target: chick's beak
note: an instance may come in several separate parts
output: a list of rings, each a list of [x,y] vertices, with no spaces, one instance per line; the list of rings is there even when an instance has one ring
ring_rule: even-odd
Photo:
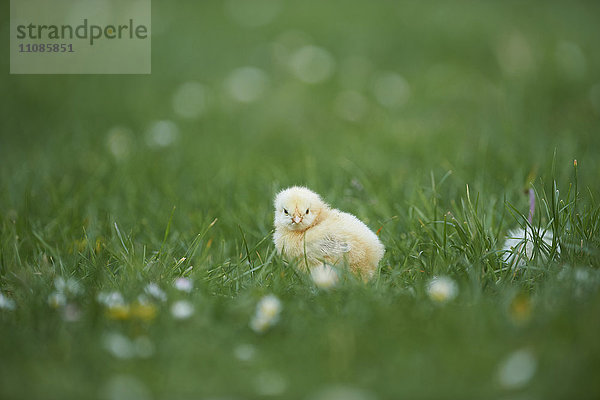
[[[302,221],[302,217],[298,214],[295,214],[292,219],[293,222],[297,224],[301,222]]]

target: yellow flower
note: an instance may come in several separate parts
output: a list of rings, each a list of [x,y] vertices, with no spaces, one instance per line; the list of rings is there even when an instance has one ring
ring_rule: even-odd
[[[105,241],[103,237],[100,237],[96,239],[95,246],[95,252],[98,253],[100,252],[105,244]]]
[[[156,316],[157,311],[155,306],[149,303],[145,304],[135,303],[137,304],[132,305],[130,310],[132,318],[135,318],[147,321],[154,319]]]
[[[48,302],[51,307],[55,308],[59,308],[65,305],[67,300],[65,295],[61,292],[53,292],[48,298]]]
[[[532,310],[532,306],[530,298],[525,294],[522,293],[514,297],[510,304],[510,315],[515,323],[522,323],[528,321],[531,317]]]
[[[108,317],[108,318],[118,320],[125,320],[129,318],[131,314],[130,311],[130,307],[127,305],[113,305],[115,306],[108,307],[106,312]]]

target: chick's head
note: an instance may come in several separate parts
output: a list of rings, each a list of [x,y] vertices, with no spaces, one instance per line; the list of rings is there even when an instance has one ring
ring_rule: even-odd
[[[274,201],[275,211],[275,218],[274,223],[276,228],[297,231],[302,231],[312,226],[323,211],[329,207],[320,199],[319,195],[304,187],[293,186],[278,193]]]

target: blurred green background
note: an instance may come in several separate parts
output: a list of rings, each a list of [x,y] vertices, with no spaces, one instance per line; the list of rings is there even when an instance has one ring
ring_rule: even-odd
[[[0,291],[15,302],[14,310],[0,309],[0,398],[319,398],[594,398],[600,395],[600,334],[598,176],[600,172],[600,6],[594,2],[443,2],[230,0],[223,2],[152,2],[152,75],[9,75],[9,57],[2,57],[0,124]],[[387,249],[378,279],[365,285],[348,276],[337,290],[323,293],[274,254],[270,238],[273,195],[293,183],[307,185],[336,207],[355,214],[379,234]],[[523,191],[532,182],[539,195],[535,225],[552,226],[563,247],[556,260],[537,259],[521,270],[506,272],[499,253],[506,231],[521,224],[529,202]],[[99,292],[117,290],[132,303],[148,282],[158,282],[170,298],[150,321],[112,319],[95,299]],[[257,299],[274,292],[283,302],[282,321],[263,336],[247,328]],[[48,302],[57,277],[73,277],[84,291],[68,301],[80,314],[72,321]],[[170,286],[181,274],[192,278],[196,289],[188,296],[197,311],[187,322],[172,319],[168,304],[182,295]],[[111,333],[148,340],[153,350],[148,357],[120,357],[103,346]],[[459,297],[447,305],[437,306],[426,296],[426,281],[439,274],[452,276],[459,286]],[[520,385],[502,385],[503,361],[516,352],[516,376],[524,364],[533,374]],[[7,3],[0,18],[4,51],[8,55],[9,16]],[[442,227],[444,215],[466,229],[468,238],[455,226]],[[555,180],[563,203],[553,206]]]

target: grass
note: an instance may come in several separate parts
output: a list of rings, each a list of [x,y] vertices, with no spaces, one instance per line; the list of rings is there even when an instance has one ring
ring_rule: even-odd
[[[330,398],[584,398],[599,397],[600,347],[600,207],[597,180],[600,163],[598,85],[600,66],[595,4],[443,3],[412,4],[311,2],[295,5],[286,2],[275,20],[259,28],[243,28],[220,5],[153,5],[153,73],[148,76],[3,76],[0,81],[5,96],[0,112],[0,293],[15,304],[14,310],[0,308],[0,398]],[[335,207],[355,214],[378,233],[387,250],[377,277],[367,284],[345,273],[336,289],[324,292],[275,252],[272,242],[272,198],[278,189],[295,184],[307,184]],[[312,86],[298,79],[282,60],[304,43],[325,48],[335,62],[332,77]],[[250,103],[236,102],[226,91],[229,74],[243,65],[260,68],[268,78],[262,96]],[[518,226],[534,231],[535,255],[518,269],[502,263],[506,232]],[[199,118],[183,118],[173,109],[172,96],[188,80],[203,84],[206,104]],[[372,84],[388,70],[400,74],[411,87],[405,104],[386,108]],[[283,303],[279,322],[262,335],[248,327],[260,297],[274,293]],[[433,276],[449,276],[458,286],[458,297],[442,305],[428,297],[427,286]],[[357,121],[345,120],[338,95],[345,90],[359,93],[366,106]],[[157,146],[148,132],[153,121],[171,120],[179,132],[167,146]],[[98,294],[119,291],[131,309],[112,311],[97,301]],[[74,282],[64,305],[51,305],[57,277]],[[153,281],[168,298],[138,305],[138,298]],[[170,308],[178,300],[190,301],[195,311],[190,319],[177,320]],[[531,224],[527,221],[529,187],[536,189],[537,209]],[[182,276],[194,281],[191,294],[175,290],[173,281]],[[549,245],[540,239],[547,228],[555,238]]]

